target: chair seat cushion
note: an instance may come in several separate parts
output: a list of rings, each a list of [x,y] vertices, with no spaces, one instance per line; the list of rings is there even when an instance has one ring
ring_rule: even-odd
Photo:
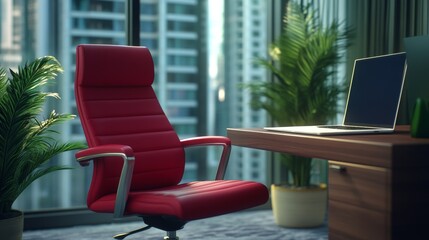
[[[233,212],[260,205],[264,203],[268,200],[269,194],[267,188],[262,184],[250,181],[232,180],[218,180],[214,181],[202,181],[186,183],[154,190],[135,192],[130,192],[127,203],[126,212],[139,215],[161,215],[174,216],[183,221],[189,221]],[[115,198],[115,194],[110,194],[102,197],[90,205],[90,209],[97,212],[113,212]]]

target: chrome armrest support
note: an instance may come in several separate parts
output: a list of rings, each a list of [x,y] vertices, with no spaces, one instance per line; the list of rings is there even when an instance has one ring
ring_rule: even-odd
[[[182,146],[186,148],[189,147],[201,146],[214,145],[219,145],[223,147],[222,153],[220,159],[215,179],[220,180],[224,179],[225,174],[228,163],[231,150],[231,142],[229,138],[221,136],[202,136],[200,137],[196,137],[192,138],[184,139],[181,140]]]
[[[76,154],[76,160],[83,166],[89,165],[89,161],[99,158],[108,157],[118,157],[122,158],[124,162],[121,173],[116,196],[114,214],[114,218],[119,218],[123,217],[131,184],[133,170],[134,166],[134,162],[135,158],[132,150],[129,146],[119,145],[106,145],[102,146],[99,146],[83,150],[77,153]]]

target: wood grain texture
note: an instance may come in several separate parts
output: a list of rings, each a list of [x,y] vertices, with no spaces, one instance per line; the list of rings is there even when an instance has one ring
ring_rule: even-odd
[[[329,161],[329,225],[330,239],[388,239],[390,235],[390,187],[389,183],[390,171],[384,168],[376,167],[369,167],[365,165],[351,164],[333,161]],[[330,168],[333,166],[341,166],[341,172],[335,168]],[[364,233],[361,229],[365,229]]]
[[[363,166],[343,164],[339,162],[329,161],[329,166],[339,165],[345,168],[345,170],[340,171],[330,168],[329,171],[329,200],[334,200],[370,210],[387,212],[390,207],[389,198],[390,191],[388,183],[389,183],[389,173],[387,169],[371,169]]]
[[[409,131],[403,130],[399,130],[392,134],[377,134],[357,135],[335,136],[315,136],[283,133],[279,132],[269,131],[262,129],[250,129],[228,128],[227,135],[231,140],[233,145],[261,149],[271,151],[288,153],[302,156],[333,160],[389,168],[400,167],[406,165],[410,165],[429,166],[429,139],[422,139],[410,138]]]
[[[329,171],[328,193],[329,197],[329,239],[420,239],[427,234],[426,228],[429,224],[429,139],[419,139],[410,137],[409,126],[398,126],[393,134],[348,135],[344,136],[316,136],[292,134],[269,131],[261,129],[247,129],[231,128],[227,129],[228,136],[231,140],[233,145],[287,153],[296,155],[330,160],[330,164],[338,165],[347,169],[344,173],[333,170]]]
[[[389,239],[388,228],[388,220],[383,212],[376,211],[357,206],[335,201],[329,201],[329,239],[332,240],[338,239],[357,240],[365,240],[372,239],[376,240]]]

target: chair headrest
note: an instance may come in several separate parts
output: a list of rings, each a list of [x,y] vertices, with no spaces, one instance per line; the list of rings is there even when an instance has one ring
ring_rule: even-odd
[[[154,77],[154,65],[152,57],[148,48],[144,47],[131,46],[109,45],[83,44],[76,47],[76,80],[80,86],[104,86],[108,87],[115,86],[149,86],[153,83]]]

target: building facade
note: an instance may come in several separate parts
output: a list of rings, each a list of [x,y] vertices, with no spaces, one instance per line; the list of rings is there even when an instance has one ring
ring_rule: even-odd
[[[223,29],[223,49],[218,49],[217,76],[209,76],[209,55],[213,51],[209,35],[213,22],[209,17],[213,10],[208,4],[224,3],[217,0],[140,0],[140,45],[148,47],[153,55],[156,71],[154,86],[161,104],[180,138],[184,138],[202,135],[226,135],[226,127],[248,127],[265,125],[266,116],[263,112],[250,110],[248,93],[237,84],[253,81],[264,81],[266,72],[253,64],[254,57],[263,57],[266,53],[266,12],[264,0],[248,0],[226,1],[218,11],[224,11],[219,20],[225,19]],[[78,44],[127,44],[126,33],[126,0],[66,0],[62,1],[50,0],[1,0],[0,11],[1,15],[0,64],[7,67],[15,67],[38,56],[53,55],[60,61],[64,69],[63,74],[57,78],[57,83],[46,90],[60,93],[61,100],[49,102],[46,107],[55,108],[57,112],[78,114],[74,97],[75,59],[75,49]],[[74,169],[52,173],[33,183],[17,200],[14,207],[24,210],[57,209],[84,207],[92,171],[91,167],[82,168],[75,161],[73,152],[61,154],[52,164],[70,165]],[[264,151],[248,150],[233,147],[227,178],[250,179],[266,183],[266,161]],[[187,162],[184,181],[214,177],[220,153],[218,148],[187,150]],[[62,125],[58,130],[63,141],[76,140],[85,141],[80,122],[78,118]]]
[[[259,127],[267,125],[267,116],[264,110],[260,110],[256,111],[251,108],[250,103],[251,96],[247,90],[240,85],[254,82],[267,81],[267,73],[265,69],[254,63],[257,58],[267,58],[267,52],[267,1],[263,0],[237,0],[235,1],[225,1],[224,26],[224,76],[223,87],[225,90],[225,102],[223,107],[228,114],[224,117],[228,117],[227,126],[223,126],[219,127],[220,130],[230,127]],[[266,152],[258,150],[241,148],[235,148],[230,158],[235,160],[229,163],[229,173],[232,178],[250,179],[259,181],[266,182],[267,160]]]

